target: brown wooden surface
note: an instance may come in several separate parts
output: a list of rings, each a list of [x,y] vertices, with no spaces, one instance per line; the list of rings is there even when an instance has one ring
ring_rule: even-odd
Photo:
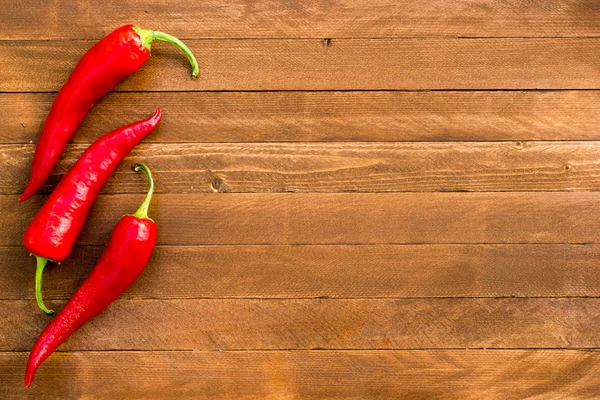
[[[77,1],[45,2],[0,0],[0,225],[0,399],[156,399],[160,398],[287,399],[335,398],[472,399],[590,399],[600,394],[600,192],[600,67],[600,5],[594,0],[509,1],[475,0],[280,1]],[[161,126],[122,163],[100,194],[70,259],[45,271],[44,291],[49,305],[59,309],[94,266],[118,217],[135,210],[145,190],[144,178],[130,170],[133,163],[144,160],[156,174],[157,192],[150,213],[159,225],[159,244],[145,272],[120,300],[70,338],[40,369],[31,388],[22,387],[28,349],[49,320],[36,309],[34,298],[34,262],[21,245],[23,231],[48,194],[89,143],[112,129],[150,115],[158,105],[165,111]],[[185,57],[166,43],[155,43],[151,61],[92,108],[41,194],[21,205],[16,199],[25,184],[36,140],[53,98],[81,55],[102,36],[126,22],[175,34],[191,46],[200,61],[201,77],[192,82]]]
[[[162,143],[237,142],[343,142],[447,141],[600,140],[600,91],[565,91],[429,91],[407,92],[400,91],[308,92],[304,91],[214,92],[171,92],[110,93],[96,104],[73,137],[72,142],[89,144],[108,131],[136,120],[146,118],[160,105],[165,115],[159,126],[145,141]],[[0,93],[0,139],[2,143],[30,143],[36,140],[55,93]]]
[[[26,361],[27,353],[0,353],[0,373],[3,378],[0,395],[31,399],[95,398],[99,399],[116,398],[163,399],[166,392],[173,398],[229,399],[234,398],[252,399],[259,398],[281,399],[290,398],[373,398],[435,399],[452,398],[480,400],[483,394],[490,399],[555,398],[595,398],[598,390],[597,376],[600,372],[600,360],[597,352],[567,350],[413,350],[409,351],[387,350],[339,351],[322,350],[318,351],[263,351],[213,352],[197,351],[173,352],[59,352],[45,362],[46,373],[36,377],[36,384],[26,390],[22,385],[22,366]]]
[[[164,350],[225,350],[372,349],[490,348],[600,348],[600,299],[531,298],[501,299],[444,298],[440,299],[183,299],[117,300],[109,309],[79,330],[77,335],[61,346],[62,350]],[[35,300],[0,300],[0,306],[11,318],[7,332],[0,339],[0,351],[27,351],[33,345],[36,335],[48,323],[48,317],[42,313],[27,312],[36,306]],[[47,301],[49,307],[59,309],[64,302]]]
[[[288,38],[307,37],[316,38],[339,37],[420,37],[424,36],[479,37],[594,36],[600,35],[600,29],[597,24],[600,9],[594,0],[549,0],[539,3],[522,0],[506,2],[495,2],[487,0],[461,0],[450,3],[444,0],[343,0],[333,3],[310,0],[299,3],[294,1],[242,0],[208,0],[200,2],[191,2],[183,0],[166,1],[139,0],[128,3],[126,8],[119,0],[106,0],[99,4],[72,0],[42,3],[32,0],[19,1],[1,0],[0,7],[5,10],[0,21],[0,39],[22,39],[57,38],[78,39],[87,38],[96,39],[108,33],[112,27],[134,22],[143,27],[172,33],[184,38]]]
[[[160,42],[153,45],[153,55],[140,71],[116,87],[117,91],[287,90],[364,90],[527,89],[600,89],[598,62],[600,51],[600,37],[584,38],[405,39],[333,39],[328,45],[317,39],[270,40],[266,39],[244,40],[212,39],[186,41],[201,62],[200,71],[201,79],[191,80],[188,61],[178,49]],[[33,40],[29,41],[0,41],[0,59],[4,60],[0,75],[0,92],[35,92],[58,91],[78,60],[95,42],[90,40],[64,41]]]
[[[110,181],[103,188],[103,193],[144,193],[146,188],[140,184],[140,178],[130,167],[140,160],[152,165],[158,188],[156,193],[210,193],[215,191],[236,193],[325,192],[356,192],[541,191],[600,191],[600,176],[597,171],[600,160],[600,142],[562,142],[416,143],[363,143],[213,144],[140,144],[125,160]],[[17,167],[0,171],[0,194],[19,194],[26,183],[35,145],[0,145],[0,157],[15,163]],[[62,176],[85,150],[88,145],[75,145],[68,147],[53,175],[42,192],[49,193]]]
[[[501,243],[600,243],[600,192],[551,193],[513,192],[487,193],[393,193],[239,194],[166,194],[154,196],[149,212],[159,225],[157,242],[164,245],[327,244]],[[122,215],[135,212],[144,196],[129,194],[99,195],[78,240],[80,244],[105,244],[114,225]],[[23,230],[38,210],[45,197],[39,196],[17,207],[17,195],[0,196],[0,214],[5,216],[0,232],[0,246],[17,246],[21,244]],[[143,177],[138,177],[143,186]]]
[[[161,246],[156,248],[151,264],[122,298],[131,299],[236,298],[416,298],[441,297],[600,297],[600,245],[529,245],[427,245],[315,245]],[[68,299],[74,287],[81,283],[102,253],[103,246],[78,246],[69,259],[58,265],[52,264],[45,269],[44,296],[48,299]],[[0,299],[34,299],[34,289],[30,283],[31,269],[34,263],[21,246],[0,248],[0,257],[7,262],[0,264]]]

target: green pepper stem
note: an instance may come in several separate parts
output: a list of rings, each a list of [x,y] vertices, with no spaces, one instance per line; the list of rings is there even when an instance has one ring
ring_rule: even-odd
[[[151,49],[151,43],[156,40],[167,42],[172,44],[179,48],[187,57],[192,67],[192,76],[195,80],[199,74],[199,66],[197,60],[191,50],[179,39],[173,36],[163,32],[144,29],[134,26],[133,28],[135,32],[139,34],[142,41],[142,45],[149,50]]]
[[[47,308],[43,302],[42,291],[42,279],[43,271],[49,260],[48,258],[41,257],[36,255],[37,263],[35,280],[36,300],[39,307],[42,311],[48,315],[53,315],[54,311]]]
[[[148,191],[144,200],[134,215],[136,217],[149,219],[148,215],[148,211],[151,200],[154,190],[154,181],[151,173],[149,169],[144,163],[139,163],[134,166],[134,169],[136,172],[143,171],[147,178],[149,183],[149,187]]]

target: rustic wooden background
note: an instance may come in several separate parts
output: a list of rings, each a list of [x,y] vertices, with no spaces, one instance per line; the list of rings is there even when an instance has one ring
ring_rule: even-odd
[[[600,151],[600,3],[596,0],[386,0],[288,1],[250,0],[54,2],[0,0],[0,398],[62,399],[189,398],[378,398],[437,399],[596,398],[600,393]],[[159,244],[145,273],[122,298],[72,337],[40,369],[31,389],[23,388],[23,375],[29,348],[49,319],[37,310],[34,299],[34,263],[20,244],[24,229],[44,200],[43,194],[22,205],[16,199],[25,184],[36,139],[53,98],[79,58],[97,40],[125,22],[168,32],[187,41],[201,63],[201,79],[191,81],[187,61],[174,47],[156,42],[150,62],[96,105],[76,135],[46,189],[47,193],[89,143],[111,129],[152,114],[157,105],[165,110],[162,125],[124,161],[100,195],[71,259],[45,271],[45,294],[49,305],[59,309],[97,261],[112,227],[122,214],[134,211],[145,193],[144,179],[130,170],[133,163],[144,160],[156,174],[158,192],[150,213],[159,224]]]

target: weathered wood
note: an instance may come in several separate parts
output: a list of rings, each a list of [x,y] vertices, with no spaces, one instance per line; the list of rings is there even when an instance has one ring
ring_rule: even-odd
[[[276,40],[189,40],[189,45],[201,61],[201,77],[192,81],[186,58],[177,49],[165,44],[153,46],[153,58],[137,73],[118,86],[118,91],[145,90],[169,91],[174,90],[381,90],[389,89],[406,90],[435,89],[600,89],[600,75],[597,67],[600,50],[600,38],[561,38],[523,39],[506,38],[498,39],[336,39],[327,47],[318,39]],[[0,71],[0,91],[9,92],[55,91],[60,88],[81,56],[93,45],[93,41],[62,41],[53,42],[45,41],[0,41],[0,59],[5,60]]]
[[[567,91],[474,91],[410,92],[397,91],[353,92],[165,92],[111,92],[94,106],[71,140],[77,143],[90,143],[108,131],[146,117],[159,105],[165,116],[159,126],[144,142],[241,142],[366,141],[537,140],[600,140],[600,91]],[[2,93],[0,99],[0,143],[35,143],[55,95],[51,93]]]
[[[600,345],[600,199],[597,173],[600,109],[600,55],[600,7],[595,0],[510,1],[468,0],[281,1],[163,1],[45,2],[0,0],[0,308],[0,398],[278,398],[458,398],[462,399],[595,398],[600,390],[598,349]],[[166,113],[160,128],[119,167],[95,205],[71,259],[46,269],[44,291],[50,305],[59,308],[95,264],[118,217],[137,208],[146,184],[128,167],[139,158],[152,165],[159,189],[150,213],[159,223],[159,245],[146,271],[118,302],[76,334],[42,366],[32,388],[22,387],[27,351],[49,319],[39,312],[32,297],[34,263],[22,246],[22,232],[44,200],[43,195],[21,205],[14,195],[22,189],[38,133],[56,93],[82,54],[103,35],[127,21],[180,36],[194,50],[201,64],[201,79],[192,82],[185,56],[168,44],[156,42],[150,62],[91,110],[45,190],[49,189],[88,144],[110,130],[151,114],[158,105]],[[433,191],[478,191],[483,193],[437,193]]]
[[[594,398],[598,392],[598,376],[600,372],[600,355],[596,352],[560,350],[546,351],[516,350],[444,350],[440,351],[336,351],[202,352],[107,352],[55,353],[43,364],[30,388],[23,386],[23,374],[27,353],[0,353],[0,373],[3,379],[0,391],[1,398],[46,398],[127,399],[132,398],[155,399],[169,398],[224,399],[240,398],[249,399],[385,398],[426,399],[458,398],[462,399],[581,398]]]
[[[122,297],[128,299],[221,298],[304,298],[327,297],[337,298],[450,297],[600,297],[600,245],[366,245],[358,246],[336,245],[318,246],[160,246],[156,248],[150,264],[138,280]],[[44,272],[44,298],[49,299],[68,299],[94,266],[103,250],[102,246],[76,247],[72,255],[59,266],[50,263]],[[0,299],[34,299],[34,262],[22,247],[0,248]]]
[[[375,349],[454,348],[600,348],[600,298],[560,299],[545,298],[495,299],[435,298],[431,299],[295,299],[257,300],[247,299],[117,300],[105,312],[83,327],[61,346],[61,350],[194,350]],[[8,328],[0,338],[0,351],[27,351],[50,319],[37,308],[35,300],[1,300],[3,325]],[[49,307],[59,310],[64,302],[46,301]]]
[[[311,37],[316,38],[358,37],[471,36],[481,37],[498,36],[585,36],[600,35],[597,22],[600,17],[600,9],[594,0],[552,0],[541,3],[522,0],[507,2],[497,2],[489,0],[462,0],[449,3],[443,0],[388,0],[366,1],[346,0],[333,2],[305,1],[279,1],[275,3],[267,1],[238,0],[234,1],[216,0],[193,2],[178,0],[169,2],[145,0],[127,3],[126,7],[118,0],[106,0],[101,3],[79,1],[41,2],[26,0],[15,2],[1,0],[0,5],[0,39],[15,39],[98,38],[126,22],[133,22],[143,27],[166,31],[184,38],[235,38],[258,37],[285,38]]]
[[[191,194],[155,195],[150,210],[150,216],[159,224],[158,243],[180,245],[221,244],[354,244],[451,243],[597,243],[600,239],[600,194],[589,192],[559,193],[505,193],[392,193],[372,194],[368,193],[308,194]],[[125,195],[100,195],[93,207],[78,242],[82,244],[105,244],[119,216],[136,211],[143,195]],[[19,205],[16,195],[2,195],[0,199],[0,246],[20,245],[25,228],[42,204],[44,197],[40,196]],[[139,177],[141,185],[144,177]]]
[[[327,193],[344,192],[522,191],[600,191],[600,176],[598,170],[600,155],[600,142],[496,142],[492,143],[380,143],[220,144],[142,144],[136,147],[122,163],[101,191],[105,193],[145,193],[146,189],[130,166],[142,160],[151,167],[156,180],[157,193],[210,193],[215,191],[236,193],[321,192]],[[0,160],[11,168],[0,169],[0,194],[20,194],[28,180],[35,144],[21,145],[0,145]],[[70,145],[41,193],[49,193],[85,150],[88,145]]]
[[[122,297],[127,299],[220,298],[303,298],[326,297],[340,298],[393,297],[590,297],[600,296],[600,247],[596,245],[366,245],[359,246],[332,245],[328,246],[160,246],[156,248],[151,262],[137,282]],[[94,266],[103,250],[101,246],[76,247],[71,257],[58,266],[51,264],[44,272],[44,298],[49,299],[68,299]],[[34,299],[34,262],[21,247],[0,248],[0,285],[1,299]]]

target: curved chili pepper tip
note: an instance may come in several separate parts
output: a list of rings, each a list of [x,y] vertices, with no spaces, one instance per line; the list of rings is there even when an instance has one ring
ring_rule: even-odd
[[[159,108],[158,107],[153,115],[153,116],[148,119],[148,122],[150,122],[153,124],[158,123],[162,116],[162,110]]]
[[[164,41],[172,44],[179,48],[187,57],[192,67],[192,78],[195,79],[199,76],[199,68],[197,60],[191,50],[179,39],[169,34],[163,32],[144,29],[137,26],[133,26],[132,29],[140,36],[143,46],[150,51],[151,49],[151,43],[155,40]]]
[[[39,307],[42,311],[48,315],[53,315],[54,311],[47,308],[43,302],[42,291],[42,279],[43,271],[48,262],[52,261],[47,258],[36,256],[37,263],[35,279],[36,300]]]

